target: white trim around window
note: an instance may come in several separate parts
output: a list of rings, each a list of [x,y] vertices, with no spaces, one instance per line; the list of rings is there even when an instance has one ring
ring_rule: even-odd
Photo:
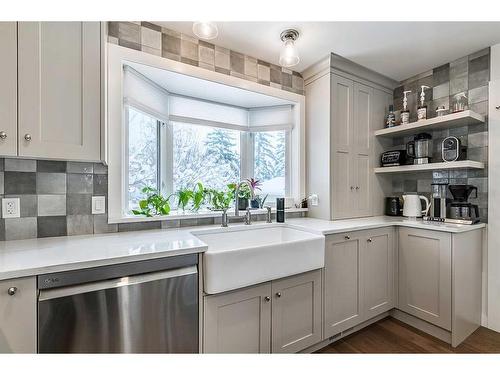
[[[126,136],[125,104],[123,98],[123,66],[130,62],[143,64],[210,81],[267,95],[293,102],[290,122],[277,125],[280,129],[292,127],[288,123],[293,124],[293,130],[287,131],[287,145],[286,150],[289,162],[287,166],[288,170],[286,174],[289,180],[287,195],[294,198],[296,204],[305,196],[305,100],[304,96],[253,82],[192,66],[171,60],[107,43],[108,62],[106,83],[107,115],[107,128],[106,141],[108,149],[107,156],[105,161],[108,165],[108,219],[109,223],[140,221],[147,221],[147,218],[131,217],[126,215],[123,204],[125,199],[124,195],[126,184],[125,174],[128,173],[127,160],[125,156]],[[242,177],[252,176],[253,172],[253,159],[250,163],[249,157],[245,157],[246,162],[241,166]],[[162,169],[159,173],[163,176],[170,174],[168,169],[172,162],[168,163],[168,156],[160,154]],[[252,154],[253,142],[242,142],[241,152],[247,155]],[[167,124],[160,131],[161,136],[171,140],[171,126]],[[179,216],[162,216],[162,220],[175,219]],[[260,124],[255,124],[255,130],[260,130]],[[165,192],[170,190],[168,186],[162,186]],[[188,217],[194,217],[201,216],[192,214]],[[273,130],[270,126],[265,130]],[[243,137],[250,137],[248,133]]]

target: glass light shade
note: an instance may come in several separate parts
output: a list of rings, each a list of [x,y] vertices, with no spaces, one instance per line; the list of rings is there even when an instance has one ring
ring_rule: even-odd
[[[286,40],[280,54],[279,61],[280,65],[284,67],[290,67],[294,66],[298,64],[300,60],[299,58],[298,51],[293,40]]]
[[[218,35],[218,29],[215,23],[213,22],[194,22],[193,25],[193,33],[199,38],[208,40],[216,38]]]

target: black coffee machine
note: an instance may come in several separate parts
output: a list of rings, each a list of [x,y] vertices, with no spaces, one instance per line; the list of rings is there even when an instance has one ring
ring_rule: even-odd
[[[449,185],[448,188],[453,197],[453,201],[447,204],[447,217],[448,221],[452,222],[452,220],[458,222],[465,224],[474,224],[480,221],[478,205],[472,204],[467,201],[472,192],[475,192],[475,198],[477,198],[477,187],[470,185]]]

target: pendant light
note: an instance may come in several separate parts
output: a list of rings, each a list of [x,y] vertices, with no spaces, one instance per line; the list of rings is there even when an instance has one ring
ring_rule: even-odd
[[[214,22],[198,21],[193,23],[193,32],[198,38],[208,40],[216,38],[218,35],[218,30],[217,26]]]
[[[280,65],[284,67],[290,67],[294,66],[298,64],[300,60],[297,49],[295,43],[299,36],[299,31],[292,29],[287,29],[281,33],[280,37],[284,44],[280,54],[279,61]]]

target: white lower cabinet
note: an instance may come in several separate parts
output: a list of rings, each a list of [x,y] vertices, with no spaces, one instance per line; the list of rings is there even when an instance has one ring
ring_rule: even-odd
[[[394,307],[394,228],[384,228],[374,230],[353,232],[328,236],[326,241],[324,277],[324,337],[328,338],[357,325],[381,313],[388,311]]]
[[[28,277],[15,279],[0,281],[0,353],[36,353],[37,349],[36,335],[37,331],[36,286],[36,277]]]
[[[452,280],[452,235],[448,233],[427,230],[408,228],[399,228],[399,309],[428,322],[447,330],[451,330]]]
[[[204,296],[204,326],[203,349],[204,353],[286,353],[297,352],[321,341],[321,271],[317,270],[251,287],[214,295]]]

